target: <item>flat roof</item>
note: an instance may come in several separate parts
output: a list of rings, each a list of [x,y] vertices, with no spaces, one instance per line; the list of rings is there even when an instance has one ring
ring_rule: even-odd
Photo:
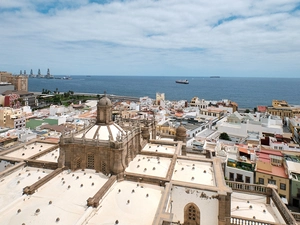
[[[9,201],[7,207],[1,210],[1,225],[18,224],[36,224],[51,225],[55,224],[58,217],[60,223],[66,225],[71,225],[75,224],[84,217],[85,213],[91,208],[87,207],[87,199],[94,196],[94,195],[105,183],[109,179],[104,175],[93,170],[79,170],[74,172],[64,171],[55,177],[37,190],[34,194],[29,196],[25,195],[18,196],[15,201]],[[26,187],[23,185],[19,185],[21,188]],[[8,182],[6,186],[10,186]],[[23,180],[26,181],[27,177]],[[10,193],[16,194],[10,191]],[[33,183],[32,181],[29,185]]]
[[[30,167],[22,167],[20,168],[9,175],[4,177],[0,183],[0,191],[1,195],[0,202],[0,212],[2,212],[6,206],[9,206],[10,204],[14,205],[14,202],[21,199],[23,195],[23,188],[31,185],[40,179],[52,172],[52,170],[42,169]],[[18,223],[15,224],[19,224],[19,221]],[[16,213],[16,211],[13,212]]]
[[[142,152],[153,152],[169,154],[173,155],[175,153],[176,147],[176,146],[171,145],[167,145],[155,144],[147,143],[143,149],[142,148]]]
[[[51,147],[55,146],[55,144],[51,144],[40,142],[35,142],[20,148],[12,152],[5,155],[5,156],[18,158],[22,159],[26,159],[31,157],[50,148]]]
[[[231,216],[238,216],[246,218],[253,219],[254,215],[257,220],[261,220],[277,224],[282,224],[282,218],[278,218],[274,210],[271,206],[271,204],[266,204],[266,196],[262,195],[254,195],[237,192],[233,192],[231,195]]]
[[[172,180],[180,181],[185,182],[199,184],[207,185],[211,186],[215,186],[215,180],[213,170],[212,163],[208,162],[194,161],[184,160],[178,159],[176,163],[175,162],[175,167],[173,173]]]
[[[162,157],[155,156],[137,155],[129,164],[127,168],[126,167],[125,172],[145,175],[152,176],[161,177],[165,178],[167,175],[168,170],[171,162],[171,159]]]
[[[46,154],[40,157],[36,158],[38,160],[46,161],[51,162],[53,162],[57,163],[58,162],[59,152],[60,154],[60,149],[58,148],[54,150],[50,152],[49,152]]]
[[[153,221],[162,196],[163,188],[155,185],[125,181],[123,181],[114,184],[110,189],[105,197],[101,201],[96,213],[87,221],[86,225],[100,225],[115,224],[118,219],[119,224],[142,225],[147,225],[152,224]]]

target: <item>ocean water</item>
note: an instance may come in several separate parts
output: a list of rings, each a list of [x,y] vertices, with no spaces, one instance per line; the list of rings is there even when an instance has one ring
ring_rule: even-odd
[[[238,103],[239,108],[247,108],[252,109],[260,105],[270,106],[273,99],[284,100],[293,105],[300,105],[300,78],[266,78],[232,77],[208,78],[210,77],[184,77],[184,78],[165,76],[166,77],[150,76],[71,76],[72,80],[33,78],[29,78],[28,83],[30,92],[41,92],[43,88],[53,91],[57,89],[61,92],[74,91],[74,93],[92,93],[101,94],[105,91],[109,94],[140,97],[147,96],[154,99],[157,92],[164,93],[167,100],[186,100],[190,101],[194,96],[208,100],[214,100],[229,99]],[[188,79],[190,84],[178,84],[174,82],[179,79]],[[58,78],[63,76],[54,76]]]

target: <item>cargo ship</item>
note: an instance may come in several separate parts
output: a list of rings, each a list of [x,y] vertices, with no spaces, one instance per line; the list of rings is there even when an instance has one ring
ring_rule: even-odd
[[[177,80],[174,82],[181,84],[189,84],[189,81],[187,80]]]

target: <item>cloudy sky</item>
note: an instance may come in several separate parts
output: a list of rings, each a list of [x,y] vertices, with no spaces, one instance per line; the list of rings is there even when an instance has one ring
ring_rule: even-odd
[[[210,76],[214,75],[227,76],[283,77],[300,77],[300,1],[292,0],[151,0],[38,0],[0,0],[0,71],[7,71],[15,73],[25,69],[28,73],[32,68],[35,74],[39,68],[44,75],[49,67],[53,75],[116,75],[199,76]]]

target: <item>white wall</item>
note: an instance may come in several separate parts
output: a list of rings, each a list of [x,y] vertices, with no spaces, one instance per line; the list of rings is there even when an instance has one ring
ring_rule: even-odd
[[[250,177],[250,183],[253,184],[254,182],[254,174],[253,172],[240,169],[233,167],[226,166],[225,172],[225,176],[229,179],[229,173],[234,173],[234,182],[237,177],[237,174],[242,174],[243,176],[244,184],[246,181],[246,176]]]
[[[203,192],[209,197],[217,194],[216,192],[206,191],[201,190],[197,189],[186,188],[186,187],[173,186],[173,189],[171,194],[172,206],[172,213],[174,214],[173,221],[175,222],[180,221],[182,224],[184,221],[184,209],[187,204],[192,203],[196,204],[200,211],[200,224],[208,225],[211,224],[218,224],[218,213],[219,203],[217,199],[212,199],[200,198],[201,193]]]

